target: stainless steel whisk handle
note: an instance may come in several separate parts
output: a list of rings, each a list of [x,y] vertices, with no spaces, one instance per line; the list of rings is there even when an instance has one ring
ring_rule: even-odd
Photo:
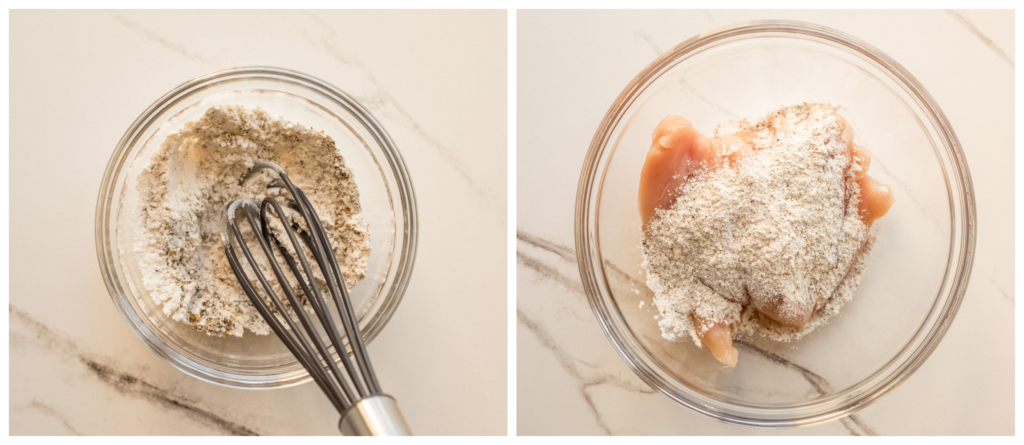
[[[412,434],[397,406],[395,399],[388,395],[382,395],[369,396],[361,400],[342,413],[338,426],[341,433],[347,436],[408,436]]]

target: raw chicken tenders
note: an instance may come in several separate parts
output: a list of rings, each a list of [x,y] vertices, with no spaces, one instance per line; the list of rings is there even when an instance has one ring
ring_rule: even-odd
[[[816,317],[822,322],[855,292],[872,239],[867,228],[886,213],[894,202],[891,190],[866,174],[871,158],[867,151],[853,142],[853,129],[830,105],[804,104],[775,111],[754,125],[746,124],[739,132],[718,137],[705,137],[683,117],[668,116],[656,127],[641,175],[638,202],[644,229],[644,263],[659,312],[659,323],[666,338],[679,341],[685,333],[707,346],[720,362],[734,367],[738,354],[731,341],[736,331],[768,328],[801,335],[817,327],[808,325]],[[837,289],[849,294],[834,298]]]

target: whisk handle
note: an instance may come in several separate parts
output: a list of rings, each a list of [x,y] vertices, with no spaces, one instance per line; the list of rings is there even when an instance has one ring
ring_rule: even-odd
[[[412,434],[397,406],[395,399],[390,396],[381,394],[368,397],[361,400],[352,406],[343,413],[339,422],[339,428],[342,434],[349,436],[411,436]]]

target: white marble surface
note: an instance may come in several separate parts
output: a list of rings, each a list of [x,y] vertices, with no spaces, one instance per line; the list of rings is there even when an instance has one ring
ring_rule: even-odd
[[[222,11],[202,12],[13,11],[10,15],[10,257],[10,433],[15,435],[292,434],[336,435],[337,413],[314,384],[266,392],[230,389],[198,381],[169,366],[134,336],[112,305],[97,265],[94,235],[96,197],[103,171],[119,138],[137,116],[156,99],[185,80],[220,69],[252,65],[282,66],[321,77],[351,94],[380,119],[404,155],[416,190],[421,224],[416,268],[400,308],[369,350],[384,389],[396,397],[414,433],[504,435],[507,428],[507,206],[507,20],[505,11],[357,12]]]
[[[945,434],[1002,435],[1014,433],[1014,251],[1014,199],[1014,21],[1012,12],[988,11],[834,11],[824,12],[804,11],[519,11],[517,15],[517,147],[517,423],[517,434],[630,435],[796,434],[803,435],[922,435]],[[653,392],[619,358],[598,326],[583,293],[575,258],[573,218],[577,184],[584,157],[598,124],[617,95],[634,76],[663,51],[699,33],[731,23],[758,19],[789,19],[816,22],[860,37],[902,63],[929,91],[948,116],[964,148],[974,182],[979,229],[974,267],[966,297],[950,330],[926,363],[895,391],[850,418],[802,429],[766,431],[726,425],[702,417]]]

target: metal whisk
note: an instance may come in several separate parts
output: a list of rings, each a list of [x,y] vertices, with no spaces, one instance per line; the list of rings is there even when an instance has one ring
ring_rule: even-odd
[[[357,320],[335,255],[321,221],[306,196],[275,163],[257,162],[243,178],[243,183],[259,170],[267,170],[278,177],[268,184],[268,188],[285,188],[292,197],[285,204],[304,219],[304,227],[289,221],[280,203],[270,196],[262,200],[238,200],[228,203],[223,219],[222,236],[224,250],[239,284],[262,316],[281,340],[310,374],[340,413],[339,428],[344,435],[411,435],[393,397],[382,393],[363,343]],[[246,219],[298,321],[293,320],[247,245],[236,217],[239,210],[243,211]],[[295,291],[274,255],[275,246],[281,255],[342,362],[343,370],[338,367]],[[334,302],[351,349],[351,359],[304,252],[303,244],[309,249],[324,279]],[[255,276],[285,324],[275,315],[247,276],[235,250],[237,244]],[[289,254],[282,242],[270,229],[271,217],[277,218],[295,253],[295,257]]]

